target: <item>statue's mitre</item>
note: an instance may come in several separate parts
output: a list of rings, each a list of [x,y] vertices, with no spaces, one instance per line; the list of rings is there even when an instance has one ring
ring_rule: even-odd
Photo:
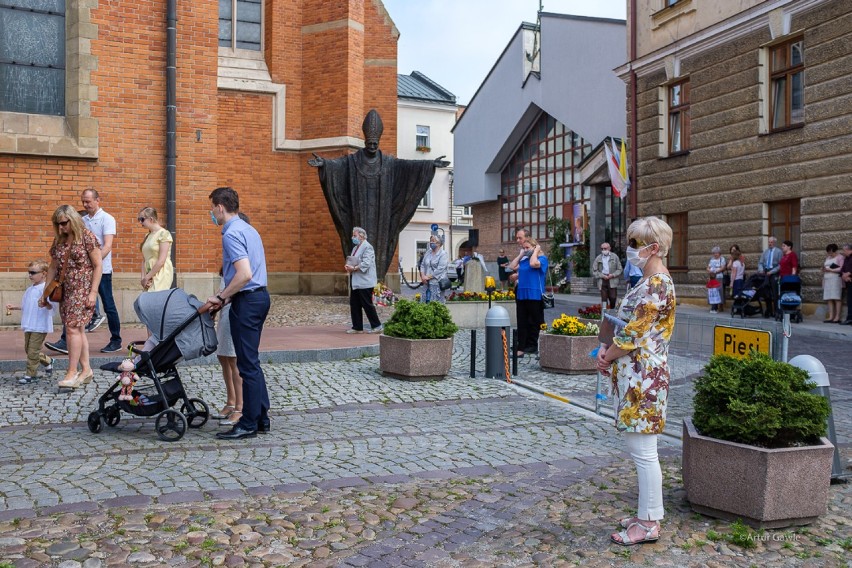
[[[383,124],[379,114],[375,109],[371,109],[367,114],[362,125],[362,130],[366,139],[378,140],[381,136],[383,131]]]

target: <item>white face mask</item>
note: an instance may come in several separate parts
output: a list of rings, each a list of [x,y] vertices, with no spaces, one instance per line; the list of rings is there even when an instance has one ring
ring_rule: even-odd
[[[604,251],[602,251],[602,255],[605,257],[608,257],[610,255],[610,251],[608,250]]]
[[[630,247],[626,248],[626,255],[628,262],[643,270],[650,257],[642,258],[639,256],[639,252],[644,249],[649,247],[653,245],[648,245],[639,249],[637,249]]]

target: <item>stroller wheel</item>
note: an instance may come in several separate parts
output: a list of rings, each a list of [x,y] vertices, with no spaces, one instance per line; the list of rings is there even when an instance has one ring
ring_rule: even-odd
[[[172,409],[168,409],[158,414],[155,423],[155,428],[159,438],[164,441],[172,442],[180,440],[187,430],[187,421],[183,414]]]
[[[116,406],[112,406],[106,409],[106,414],[105,421],[107,426],[112,427],[116,427],[119,423],[121,418],[120,413],[120,409]]]
[[[188,400],[189,404],[184,403],[181,408],[181,413],[186,417],[189,428],[201,428],[208,420],[210,415],[208,406],[203,400],[196,398],[192,398]]]
[[[87,424],[90,431],[95,434],[99,433],[103,428],[103,422],[101,414],[97,411],[94,411],[89,414],[87,421]]]

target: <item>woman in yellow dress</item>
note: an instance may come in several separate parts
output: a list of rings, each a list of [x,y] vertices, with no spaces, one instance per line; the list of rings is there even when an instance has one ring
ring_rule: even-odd
[[[171,288],[174,270],[170,257],[170,250],[173,240],[170,232],[159,224],[157,210],[149,206],[140,211],[137,220],[149,232],[140,247],[144,259],[141,271],[141,286],[146,291],[159,291]]]

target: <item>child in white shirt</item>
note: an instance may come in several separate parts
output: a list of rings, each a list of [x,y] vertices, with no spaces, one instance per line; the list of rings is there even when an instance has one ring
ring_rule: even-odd
[[[47,263],[39,260],[31,262],[28,267],[28,273],[32,285],[24,293],[20,307],[10,304],[6,305],[7,310],[22,310],[21,325],[25,337],[24,342],[27,358],[27,367],[25,376],[17,381],[21,384],[27,384],[35,380],[39,363],[45,367],[45,372],[49,373],[53,372],[53,359],[42,353],[41,348],[48,333],[53,333],[53,305],[48,302],[48,306],[44,308],[39,308],[38,303],[43,294],[48,267]]]

